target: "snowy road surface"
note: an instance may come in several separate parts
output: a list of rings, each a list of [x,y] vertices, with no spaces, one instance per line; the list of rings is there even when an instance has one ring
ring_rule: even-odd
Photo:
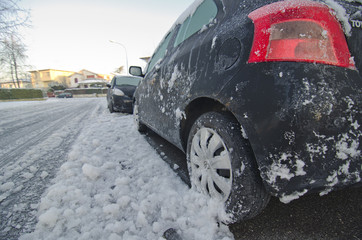
[[[132,116],[108,113],[105,99],[53,99],[42,102],[10,103],[0,103],[0,200],[1,232],[0,239],[38,239],[160,239],[165,231],[170,228],[175,228],[184,239],[233,239],[232,235],[226,227],[218,228],[214,218],[217,214],[218,204],[207,200],[201,195],[189,189],[139,133],[134,129]]]
[[[44,102],[6,103],[0,103],[0,205],[0,226],[1,228],[0,239],[14,239],[21,231],[29,231],[36,222],[36,211],[41,195],[49,184],[49,179],[53,178],[61,165],[66,161],[66,155],[72,145],[83,127],[81,124],[94,112],[94,105],[90,104],[89,100],[80,100],[75,104],[69,101],[55,101]]]

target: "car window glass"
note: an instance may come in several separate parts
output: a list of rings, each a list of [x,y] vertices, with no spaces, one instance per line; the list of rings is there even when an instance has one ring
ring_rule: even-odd
[[[130,77],[123,77],[119,78],[120,77],[116,78],[116,83],[115,81],[116,86],[124,85],[128,85],[137,86],[139,82],[139,79],[134,78]]]
[[[166,52],[167,47],[172,35],[172,33],[169,33],[163,41],[159,46],[157,50],[154,54],[148,65],[147,71],[150,71],[156,64],[159,60],[163,58]]]
[[[174,46],[176,46],[180,44],[180,43],[188,38],[195,33],[202,29],[203,26],[208,24],[209,23],[216,17],[217,13],[217,7],[214,1],[212,0],[205,0],[197,9],[194,14],[190,17],[189,17],[184,21],[176,38],[176,40]]]
[[[111,82],[111,87],[114,87],[115,77],[114,77]]]
[[[176,38],[174,45],[175,46],[179,45],[185,38],[186,31],[189,23],[190,23],[190,17],[188,17],[182,24]]]

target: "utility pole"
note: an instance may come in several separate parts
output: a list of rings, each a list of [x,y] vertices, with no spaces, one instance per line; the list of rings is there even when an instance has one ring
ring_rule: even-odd
[[[115,41],[109,40],[110,42],[115,44],[119,45],[124,49],[126,57],[126,74],[128,75],[129,68],[128,63],[128,56],[126,47],[121,43]]]

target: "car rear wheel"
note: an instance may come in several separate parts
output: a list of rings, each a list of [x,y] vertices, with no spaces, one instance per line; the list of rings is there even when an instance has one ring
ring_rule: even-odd
[[[108,110],[109,108],[110,113],[114,113],[115,112],[114,109],[112,101],[110,101],[108,105]]]
[[[188,165],[192,187],[216,200],[222,201],[225,205],[225,210],[229,217],[228,223],[232,223],[251,218],[255,216],[263,210],[267,204],[270,198],[262,183],[251,147],[247,139],[243,138],[240,126],[232,116],[227,115],[215,112],[210,112],[199,117],[193,125],[189,135],[187,147],[187,157]]]
[[[146,131],[147,129],[147,127],[143,124],[141,123],[139,118],[138,103],[139,102],[135,101],[133,107],[133,117],[135,125],[137,130],[142,133]]]

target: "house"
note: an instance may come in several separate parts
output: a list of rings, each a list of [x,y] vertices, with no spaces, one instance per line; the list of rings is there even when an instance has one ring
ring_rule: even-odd
[[[112,78],[113,80],[114,74],[98,74],[99,77],[100,75],[100,77],[108,82],[111,82]]]
[[[0,81],[0,88],[18,88],[18,84],[16,80],[15,83],[12,81]],[[19,82],[20,88],[32,88],[31,80],[29,79],[20,79]]]
[[[147,63],[148,63],[151,57],[141,57],[140,59],[146,62]]]
[[[50,69],[45,69],[43,70],[38,70],[30,71],[31,75],[31,80],[33,87],[38,88],[43,88],[47,89],[55,85],[62,85],[68,88],[78,88],[76,87],[87,88],[93,86],[97,86],[98,81],[98,86],[102,85],[103,86],[113,78],[113,75],[107,74],[98,74],[88,70],[84,69],[78,72]],[[91,80],[91,82],[83,82],[87,80]]]
[[[107,74],[101,74],[95,73],[85,69],[82,70],[69,76],[69,81],[70,85],[69,86],[70,88],[74,88],[78,87],[83,88],[96,87],[105,86],[113,77],[113,75]]]
[[[74,74],[76,72],[70,71],[59,70],[53,69],[45,69],[43,70],[38,70],[30,71],[31,75],[31,82],[34,88],[48,88],[55,85],[63,85],[67,88],[70,84],[69,79],[68,81],[70,75]]]
[[[109,83],[106,80],[102,79],[97,79],[93,78],[95,79],[87,79],[80,82],[79,83],[79,88],[105,88],[107,83]]]
[[[83,81],[85,80],[85,76],[81,73],[75,73],[73,74],[68,77],[69,79],[70,86],[68,87],[72,88],[75,88],[79,86],[79,82]]]

